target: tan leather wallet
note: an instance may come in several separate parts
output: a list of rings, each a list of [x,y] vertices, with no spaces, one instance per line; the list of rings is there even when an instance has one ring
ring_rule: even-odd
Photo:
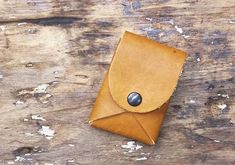
[[[117,48],[114,54],[109,70],[106,75],[98,95],[92,112],[89,119],[90,125],[108,131],[148,144],[153,145],[158,137],[159,136],[160,128],[166,112],[170,98],[174,92],[186,58],[186,53],[180,50],[161,44],[157,42],[126,31],[120,40]]]

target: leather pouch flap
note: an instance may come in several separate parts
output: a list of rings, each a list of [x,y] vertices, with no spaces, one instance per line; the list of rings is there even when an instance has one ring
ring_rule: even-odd
[[[167,46],[141,36],[139,36],[129,32],[125,32],[119,43],[111,64],[108,75],[109,85],[109,89],[112,97],[115,102],[122,108],[126,110],[131,112],[144,113],[149,112],[155,110],[160,107],[167,102],[173,93],[176,87],[178,79],[182,71],[182,67],[184,63],[186,56],[185,52]],[[142,101],[140,105],[136,106],[132,106],[128,104],[127,97],[132,92],[138,92],[142,97]]]

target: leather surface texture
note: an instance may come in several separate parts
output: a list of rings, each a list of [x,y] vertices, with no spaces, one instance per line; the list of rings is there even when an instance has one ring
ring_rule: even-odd
[[[160,132],[160,128],[167,110],[170,99],[177,85],[178,79],[182,72],[183,65],[187,56],[185,52],[159,43],[155,41],[146,38],[126,31],[120,40],[112,60],[109,70],[106,74],[89,119],[89,125],[102,129],[151,145],[155,144]],[[126,99],[131,92],[138,92],[142,98],[141,104],[137,106],[131,106]]]

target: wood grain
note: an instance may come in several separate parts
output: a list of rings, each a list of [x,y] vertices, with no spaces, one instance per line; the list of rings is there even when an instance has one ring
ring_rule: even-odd
[[[41,165],[52,164],[56,165],[69,164],[208,164],[235,164],[235,72],[235,2],[231,0],[209,0],[205,1],[199,0],[148,0],[144,1],[136,0],[109,1],[45,0],[0,0],[0,143],[0,164],[32,164]],[[114,51],[120,36],[126,30],[131,31],[184,50],[189,54],[182,77],[172,99],[157,145],[150,147],[137,142],[142,148],[126,154],[130,149],[121,146],[132,140],[91,128],[87,121],[91,110],[105,73],[108,68]],[[43,125],[55,131],[50,140],[39,132]],[[38,120],[32,119],[32,115],[41,115]]]

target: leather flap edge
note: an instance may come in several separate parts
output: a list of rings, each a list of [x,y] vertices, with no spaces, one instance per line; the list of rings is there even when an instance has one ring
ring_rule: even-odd
[[[161,44],[157,42],[135,34],[129,32],[125,32],[119,43],[114,55],[108,74],[109,88],[111,95],[114,101],[122,108],[126,110],[131,112],[144,113],[149,112],[155,110],[160,107],[169,100],[175,89],[180,75],[182,71],[182,68],[186,58],[186,53],[180,50]],[[127,97],[131,92],[138,92],[142,97],[142,101],[140,105],[136,106],[132,106],[128,104]]]

